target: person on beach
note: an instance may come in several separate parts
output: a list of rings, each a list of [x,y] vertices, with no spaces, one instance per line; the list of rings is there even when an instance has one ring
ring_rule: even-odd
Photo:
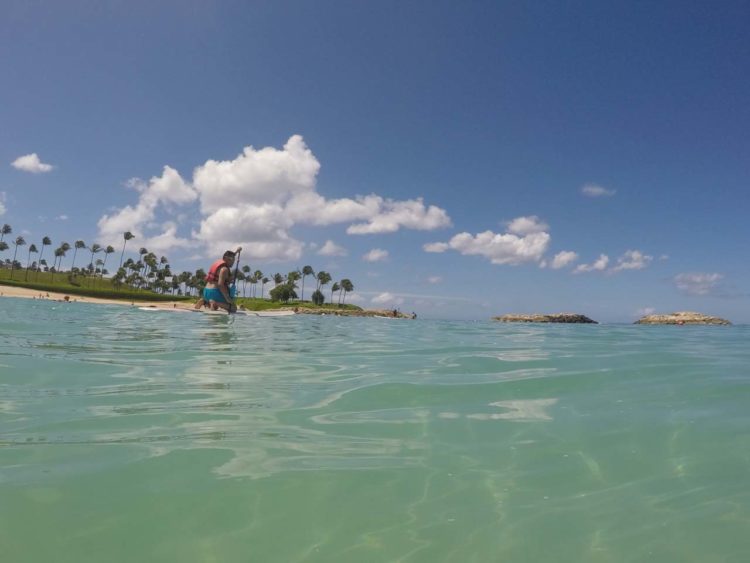
[[[241,250],[239,246],[236,251],[227,250],[221,259],[213,263],[207,274],[206,280],[207,284],[203,291],[202,299],[196,304],[195,308],[198,309],[208,302],[212,310],[224,309],[231,313],[236,311],[237,308],[232,297],[230,287],[232,278],[231,269],[235,262],[236,256]]]

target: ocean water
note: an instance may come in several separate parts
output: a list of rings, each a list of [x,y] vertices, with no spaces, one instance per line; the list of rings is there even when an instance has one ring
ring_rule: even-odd
[[[5,562],[477,562],[748,562],[750,551],[750,327],[671,327],[612,325],[535,325],[300,316],[281,318],[227,318],[186,313],[144,312],[130,307],[4,299],[0,299],[0,561]]]

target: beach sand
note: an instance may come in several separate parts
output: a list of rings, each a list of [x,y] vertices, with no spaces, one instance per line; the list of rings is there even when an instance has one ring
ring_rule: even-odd
[[[64,293],[40,291],[38,290],[19,287],[0,285],[0,299],[7,297],[61,301],[65,301],[67,297],[70,302],[105,304],[128,306],[149,307],[164,309],[191,309],[195,303],[188,301],[142,301],[120,300],[74,295],[68,295]]]

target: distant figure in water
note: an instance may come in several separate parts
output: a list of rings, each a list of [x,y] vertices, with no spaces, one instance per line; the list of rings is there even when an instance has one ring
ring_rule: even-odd
[[[202,300],[209,303],[212,310],[224,309],[228,312],[235,312],[237,308],[230,291],[231,277],[231,267],[235,264],[236,255],[242,250],[239,246],[236,251],[227,250],[221,259],[213,263],[208,272],[206,279],[207,283],[204,289]],[[196,308],[200,308],[202,304],[200,300],[196,305]]]

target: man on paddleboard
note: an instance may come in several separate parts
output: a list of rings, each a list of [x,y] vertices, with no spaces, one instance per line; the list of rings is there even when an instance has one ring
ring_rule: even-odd
[[[237,256],[241,250],[239,246],[236,251],[227,250],[221,259],[213,263],[208,272],[206,278],[206,285],[203,291],[203,301],[209,304],[212,310],[224,309],[231,313],[236,311],[236,306],[231,286],[232,280],[232,274],[231,269],[235,262]],[[198,304],[196,308],[201,307]]]

